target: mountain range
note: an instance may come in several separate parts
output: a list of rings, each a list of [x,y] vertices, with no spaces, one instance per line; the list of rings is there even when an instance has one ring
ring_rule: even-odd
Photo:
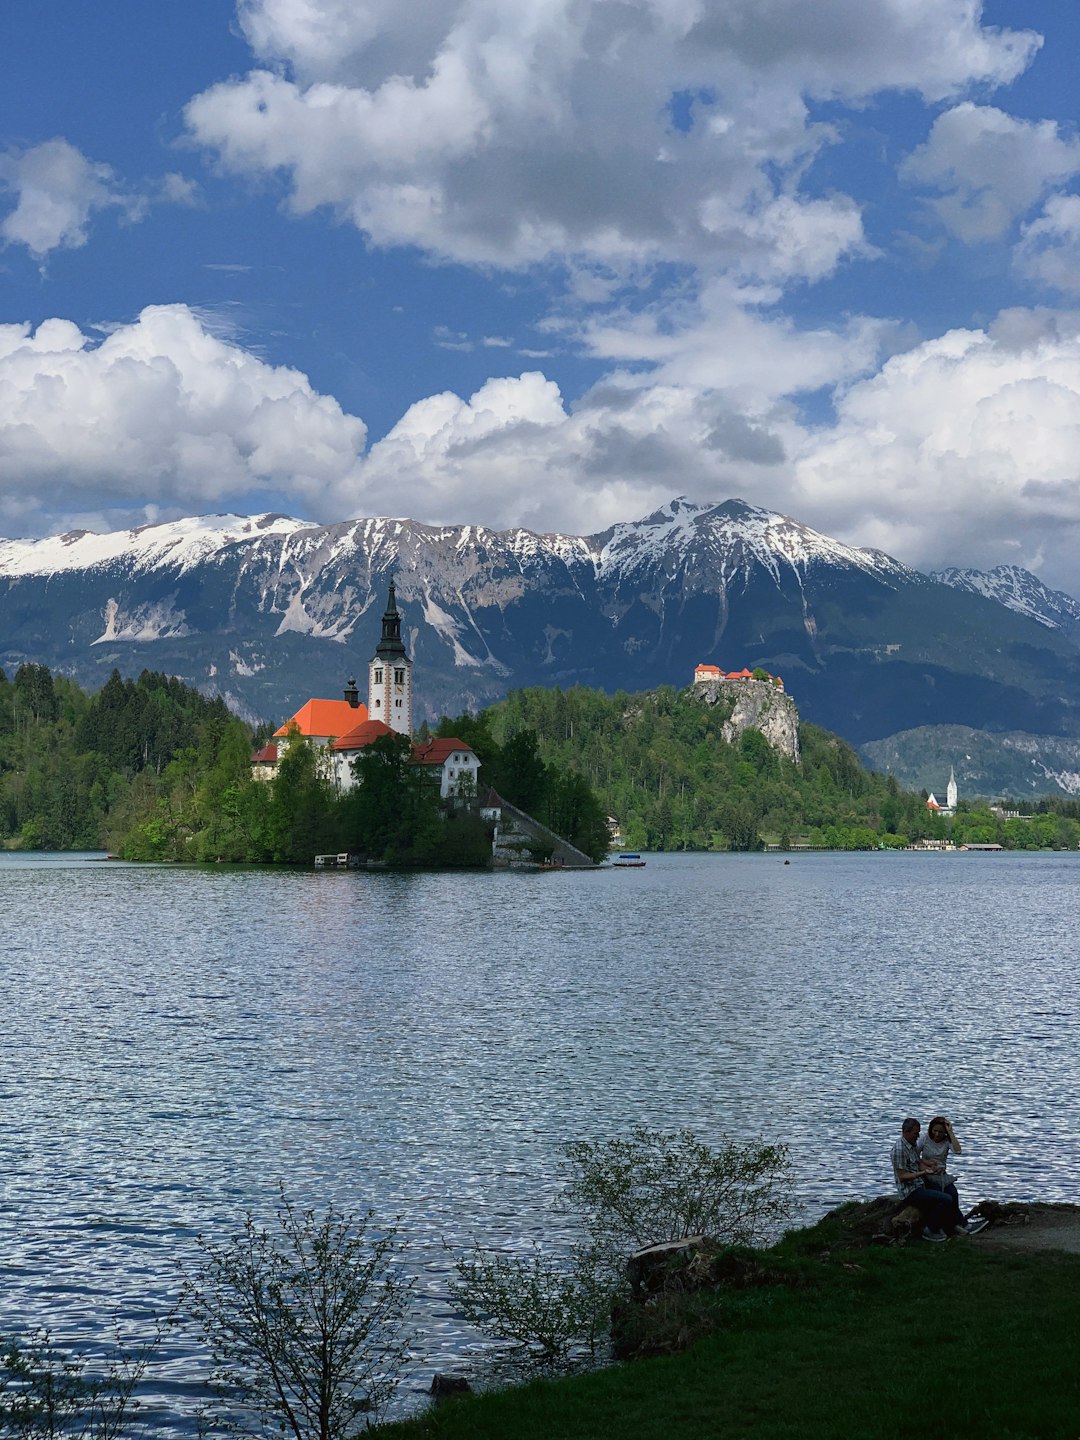
[[[920,776],[926,757],[926,729],[949,726],[980,732],[980,792],[995,790],[994,736],[1010,735],[1009,784],[1016,780],[1016,734],[1032,746],[1031,790],[1071,790],[1080,762],[1080,603],[1015,567],[923,575],[880,551],[849,547],[789,518],[736,500],[711,505],[676,498],[650,516],[586,536],[424,525],[407,519],[360,519],[322,527],[280,515],[201,517],[103,535],[80,531],[44,540],[0,540],[0,666],[37,661],[97,689],[114,667],[126,674],[157,668],[219,694],[248,718],[280,721],[312,694],[333,695],[355,674],[362,679],[374,648],[392,573],[414,668],[418,718],[483,706],[515,687],[585,684],[611,691],[687,685],[698,662],[765,668],[783,678],[802,715],[881,755],[905,784]],[[1053,741],[1052,763],[1041,762],[1040,736]],[[960,755],[955,768],[964,794],[965,776]]]

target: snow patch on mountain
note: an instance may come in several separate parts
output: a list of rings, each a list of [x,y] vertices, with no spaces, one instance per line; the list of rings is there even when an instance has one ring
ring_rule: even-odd
[[[949,568],[933,574],[932,578],[953,588],[984,596],[1036,621],[1051,629],[1071,631],[1080,625],[1080,602],[1065,592],[1052,590],[1027,569],[1013,565],[1002,565],[986,572],[970,569]]]
[[[171,567],[182,572],[195,567],[236,542],[255,541],[271,535],[285,535],[311,528],[310,522],[270,514],[252,517],[230,515],[198,517],[103,534],[87,531],[76,531],[39,540],[0,540],[0,576],[41,575],[94,569],[122,562],[138,572]]]
[[[114,597],[107,601],[104,612],[105,628],[102,634],[90,643],[94,645],[110,642],[146,643],[167,638],[179,638],[191,634],[184,611],[175,609],[175,595],[166,600],[133,606],[125,612]]]
[[[725,587],[740,575],[747,577],[756,563],[766,570],[779,587],[785,565],[800,578],[815,563],[854,567],[890,585],[923,581],[923,577],[880,551],[850,547],[787,517],[735,500],[712,506],[678,497],[641,522],[618,524],[599,538],[598,574],[605,578],[613,569],[627,573],[657,566],[671,574],[692,560]]]

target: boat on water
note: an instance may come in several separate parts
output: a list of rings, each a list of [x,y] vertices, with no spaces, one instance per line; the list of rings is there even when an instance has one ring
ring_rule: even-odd
[[[646,862],[639,853],[625,852],[616,856],[614,863],[614,868],[641,868],[645,866]]]

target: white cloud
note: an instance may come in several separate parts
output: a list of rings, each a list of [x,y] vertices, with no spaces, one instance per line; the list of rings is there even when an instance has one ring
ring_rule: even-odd
[[[1080,316],[1025,310],[1004,313],[990,330],[957,330],[889,359],[876,375],[853,384],[838,402],[836,426],[807,435],[797,462],[791,501],[794,511],[863,544],[877,544],[918,565],[989,564],[1041,556],[1059,584],[1076,589],[1073,555],[1080,530]]]
[[[1015,263],[1021,274],[1068,295],[1080,295],[1080,195],[1055,195],[1048,200],[1041,215],[1024,227],[1015,254]]]
[[[81,152],[61,137],[27,148],[11,150],[0,156],[0,187],[15,197],[15,204],[0,224],[0,234],[6,242],[26,246],[39,260],[58,248],[78,248],[86,243],[90,221],[95,213],[114,206],[131,215],[139,203],[122,191],[110,166],[89,161]]]
[[[555,258],[616,269],[667,258],[774,280],[817,279],[864,246],[860,216],[852,200],[799,193],[807,165],[836,136],[807,117],[808,98],[863,99],[885,88],[909,89],[937,101],[975,82],[1003,84],[1022,71],[1040,43],[1035,35],[982,27],[978,0],[732,0],[706,7],[700,0],[531,0],[416,0],[408,7],[385,0],[242,0],[240,22],[262,68],[212,87],[192,100],[185,111],[190,134],[233,173],[285,175],[292,208],[301,213],[328,206],[383,245],[411,244],[443,258],[513,267]],[[669,105],[678,93],[698,94],[694,124],[686,134],[672,126]]]
[[[14,203],[0,222],[0,237],[7,243],[25,246],[36,259],[43,262],[55,250],[80,248],[87,243],[92,223],[100,213],[113,209],[126,221],[139,222],[153,203],[190,207],[199,204],[200,192],[197,183],[173,171],[157,181],[133,188],[122,183],[110,166],[91,160],[64,138],[58,137],[39,144],[12,148],[0,154],[0,193],[13,197]]]
[[[306,377],[285,367],[272,367],[234,344],[215,336],[187,306],[148,307],[133,324],[116,327],[96,346],[71,322],[52,318],[33,331],[26,325],[0,325],[0,501],[9,524],[92,507],[99,509],[155,503],[190,511],[214,508],[225,495],[258,506],[260,495],[271,487],[287,487],[301,505],[352,473],[367,436],[362,421],[343,413],[335,401],[314,392]]]
[[[926,143],[910,155],[900,171],[905,180],[942,192],[932,204],[947,228],[966,242],[997,239],[1050,188],[1080,171],[1080,140],[1064,137],[1055,121],[1021,121],[994,107],[963,103],[937,117]]]
[[[877,545],[915,565],[1035,563],[1050,582],[1075,590],[1073,555],[1080,535],[1080,315],[1047,310],[1008,310],[988,329],[957,330],[880,360],[900,337],[882,324],[856,320],[837,330],[804,331],[746,306],[745,297],[717,283],[677,314],[615,315],[578,336],[613,365],[606,378],[571,406],[541,370],[491,379],[468,399],[446,392],[417,402],[369,449],[363,422],[315,391],[302,373],[268,365],[184,306],[153,307],[97,344],[65,320],[0,327],[0,518],[7,533],[71,527],[79,518],[217,510],[282,508],[325,521],[375,514],[586,533],[649,511],[676,493],[719,500],[735,494],[796,516],[852,542]],[[789,397],[818,389],[835,394],[835,420],[810,426]]]

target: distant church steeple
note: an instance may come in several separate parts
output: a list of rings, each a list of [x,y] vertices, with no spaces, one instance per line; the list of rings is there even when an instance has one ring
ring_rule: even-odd
[[[958,797],[958,789],[954,771],[954,767],[950,767],[950,776],[947,788],[947,806],[950,811],[955,811]]]
[[[395,585],[391,577],[387,607],[382,618],[382,633],[369,667],[369,718],[381,720],[396,732],[411,736],[412,726],[411,664],[401,637],[401,618],[397,609]]]

